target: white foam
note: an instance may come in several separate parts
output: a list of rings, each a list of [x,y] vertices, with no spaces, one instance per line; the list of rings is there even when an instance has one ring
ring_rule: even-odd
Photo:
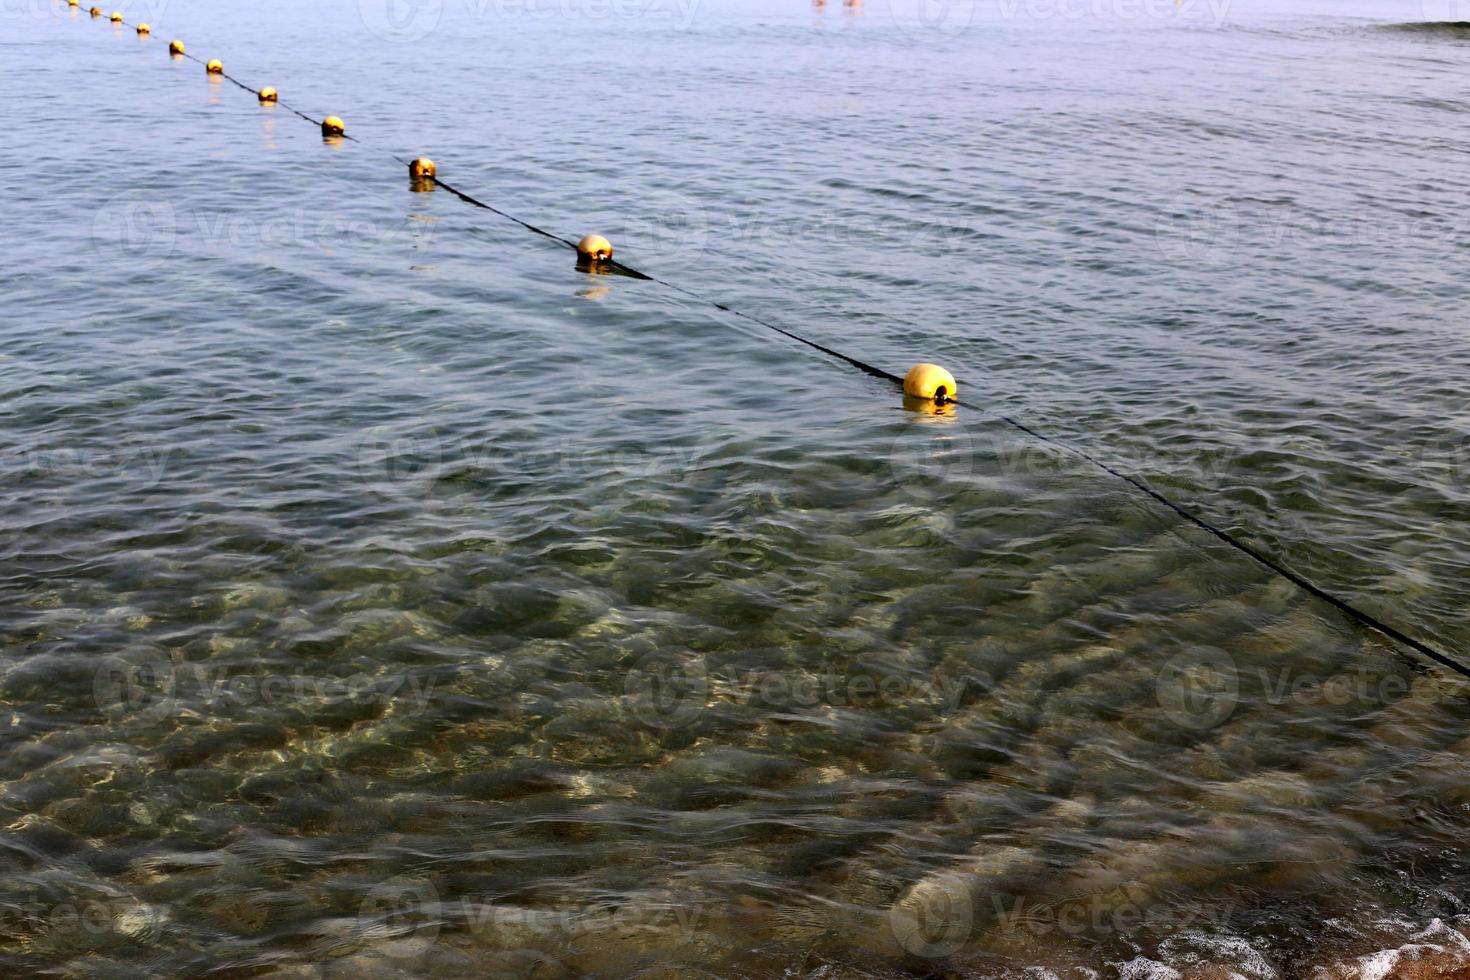
[[[1177,970],[1161,962],[1139,956],[1128,962],[1113,962],[1108,965],[1119,968],[1119,980],[1182,980],[1182,974]]]
[[[1213,934],[1196,931],[1187,931],[1164,941],[1160,951],[1171,960],[1189,965],[1204,964],[1218,965],[1229,969],[1231,980],[1279,980],[1279,974],[1263,954],[1241,936]]]
[[[1381,980],[1388,976],[1400,958],[1400,951],[1396,949],[1380,951],[1358,959],[1358,980]]]
[[[1358,958],[1355,962],[1354,972],[1348,975],[1354,980],[1386,980],[1404,958],[1417,958],[1421,956],[1451,954],[1470,960],[1470,940],[1461,932],[1436,918],[1420,931],[1408,936],[1409,941],[1400,947],[1384,949]],[[1318,970],[1318,977],[1331,976],[1325,972]]]
[[[1470,941],[1463,933],[1445,924],[1440,918],[1434,918],[1426,928],[1410,937],[1411,942],[1436,944],[1446,951],[1457,951],[1470,953]]]

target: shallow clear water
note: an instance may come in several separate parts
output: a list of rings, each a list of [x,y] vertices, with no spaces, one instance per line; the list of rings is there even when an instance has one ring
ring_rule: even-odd
[[[8,644],[0,669],[0,969],[11,975],[853,976],[1291,977],[1409,943],[1455,949],[1470,883],[1467,683],[1362,628],[1110,478],[998,422],[1001,411],[1098,453],[1414,635],[1467,658],[1467,378],[1464,33],[1383,26],[1455,18],[1431,4],[1006,3],[845,7],[787,2],[300,4],[153,3],[122,7],[151,40],[45,0],[6,4],[0,30],[6,208],[0,360],[0,604]],[[906,410],[889,385],[653,283],[576,272],[568,251],[441,191],[419,194],[383,151],[434,156],[446,181],[565,237],[605,232],[627,262],[887,368],[934,359],[956,372],[966,406],[945,416]],[[361,143],[325,144],[310,125],[164,52],[171,37],[310,114],[339,113]]]

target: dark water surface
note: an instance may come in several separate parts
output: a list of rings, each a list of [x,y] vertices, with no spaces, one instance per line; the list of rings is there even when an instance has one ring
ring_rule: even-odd
[[[1449,5],[1021,0],[939,6],[719,0],[246,4],[204,0],[123,6],[151,40],[47,0],[14,0],[0,25],[1,168],[10,192],[0,236],[0,623],[0,974],[62,976],[749,976],[1218,977],[1383,976],[1396,948],[1469,949],[1470,711],[1466,681],[1390,644],[1113,480],[998,423],[1002,411],[1095,451],[1413,634],[1470,659],[1465,186],[1470,186],[1470,46]],[[967,406],[946,415],[905,410],[889,385],[652,283],[576,272],[568,251],[443,192],[418,193],[383,151],[434,156],[445,179],[562,236],[607,233],[627,262],[896,371],[929,359],[954,370]],[[338,113],[362,143],[326,144],[310,125],[164,52],[171,37],[312,115]]]

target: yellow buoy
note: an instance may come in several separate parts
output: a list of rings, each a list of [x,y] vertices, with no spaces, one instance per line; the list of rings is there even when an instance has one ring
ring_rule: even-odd
[[[952,374],[940,366],[930,363],[919,363],[910,368],[905,377],[903,387],[906,395],[913,397],[942,403],[955,400],[957,393],[957,385]]]
[[[579,258],[587,262],[598,263],[610,260],[613,253],[613,247],[609,240],[601,235],[589,234],[581,239],[576,246]]]
[[[75,7],[79,6],[79,0],[68,0],[68,7]]]
[[[274,87],[266,86],[259,90],[258,95],[259,101],[263,103],[274,103],[278,101],[278,96],[277,91]]]
[[[209,74],[223,74],[223,69],[222,62],[217,59],[210,59],[206,65],[206,72]]]
[[[324,136],[342,136],[345,132],[345,125],[342,119],[334,115],[326,117],[322,122],[321,127]]]
[[[435,163],[427,157],[420,157],[413,160],[409,165],[411,177],[416,179],[431,178],[436,176],[437,170]]]
[[[121,12],[113,12],[110,16],[110,21],[114,23],[121,23],[123,19]]]
[[[137,34],[142,35],[149,35],[151,32],[151,28],[149,24],[145,23],[141,23],[137,25],[136,30]]]
[[[182,41],[178,40],[174,40],[170,42],[169,49],[170,54],[180,56],[184,55],[185,51],[185,47]]]

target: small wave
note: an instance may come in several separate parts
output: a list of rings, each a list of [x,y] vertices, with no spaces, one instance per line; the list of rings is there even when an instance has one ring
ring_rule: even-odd
[[[1440,34],[1444,35],[1470,38],[1470,21],[1438,21],[1436,22],[1408,22],[1380,25],[1380,29],[1384,30],[1408,32],[1426,34]]]
[[[1458,971],[1470,963],[1470,942],[1461,931],[1435,918],[1422,930],[1407,937],[1407,941],[1400,946],[1386,948],[1328,968],[1318,968],[1312,980],[1413,980],[1420,977],[1424,978],[1461,975]]]

